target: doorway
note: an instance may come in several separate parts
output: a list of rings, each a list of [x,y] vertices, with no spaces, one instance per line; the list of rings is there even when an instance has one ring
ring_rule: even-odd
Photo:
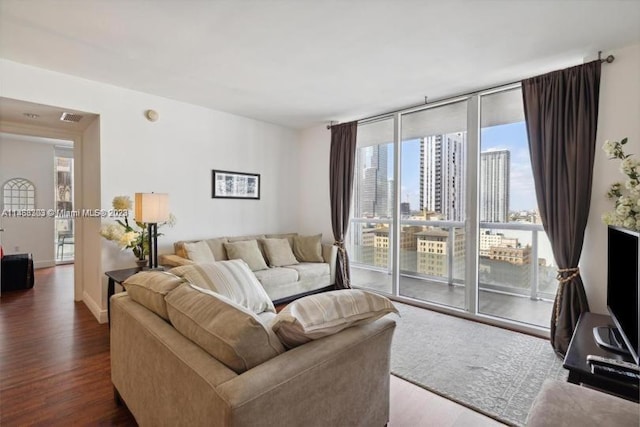
[[[99,165],[99,130],[99,116],[91,113],[0,97],[0,145],[6,139],[33,139],[48,140],[49,151],[47,165],[42,168],[50,181],[46,191],[35,190],[37,212],[45,212],[45,219],[31,221],[31,225],[46,224],[47,229],[41,233],[33,229],[16,229],[9,222],[12,218],[3,218],[2,226],[5,230],[2,237],[5,253],[34,253],[34,268],[52,267],[57,265],[57,257],[68,263],[73,259],[74,301],[84,301],[97,319],[102,322],[101,305],[97,277],[89,273],[99,270],[99,252],[94,256],[82,256],[84,247],[94,247],[99,238],[83,231],[85,227],[82,220],[74,216],[73,211],[83,207],[85,198],[82,171],[84,144],[91,155],[90,165]],[[0,161],[17,166],[28,166],[27,173],[34,174],[36,170],[31,159],[20,165],[11,151],[3,151],[0,155]],[[86,173],[92,188],[86,188],[87,194],[99,194],[99,167],[90,167]],[[43,242],[41,251],[38,244],[32,241],[41,237]],[[93,206],[97,203],[92,196],[89,201]],[[7,169],[2,166],[0,173],[5,173]],[[91,289],[90,296],[87,291],[87,283]],[[5,176],[0,176],[0,186]]]

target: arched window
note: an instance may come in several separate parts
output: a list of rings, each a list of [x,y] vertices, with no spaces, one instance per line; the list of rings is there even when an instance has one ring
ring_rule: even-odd
[[[35,209],[35,186],[29,180],[22,178],[12,178],[5,182],[3,186],[3,210]]]

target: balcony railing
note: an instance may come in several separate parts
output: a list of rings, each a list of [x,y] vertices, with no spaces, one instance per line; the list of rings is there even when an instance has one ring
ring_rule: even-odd
[[[479,260],[479,290],[526,296],[532,299],[553,299],[556,285],[555,274],[555,266],[546,265],[553,260],[548,240],[541,225],[528,223],[512,222],[510,223],[480,223],[480,233],[485,236],[487,232],[494,236],[502,234],[504,239],[518,240],[519,247],[510,247],[504,252],[513,251],[520,253],[520,258],[510,257],[511,263],[497,255],[501,251],[494,249],[494,256],[481,256]],[[412,277],[455,286],[464,286],[465,281],[464,274],[466,261],[464,222],[450,221],[430,221],[401,219],[400,224],[402,234],[400,240],[400,276],[405,277]],[[351,219],[350,236],[350,258],[354,267],[387,272],[391,271],[390,257],[392,244],[395,241],[390,219],[359,219]],[[443,253],[426,252],[425,248],[429,241],[433,247],[439,243]],[[543,249],[544,261],[541,261],[541,245]],[[419,240],[423,240],[421,252]]]

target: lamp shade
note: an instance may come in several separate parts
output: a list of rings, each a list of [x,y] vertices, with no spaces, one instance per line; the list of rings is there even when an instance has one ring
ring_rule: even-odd
[[[135,220],[146,223],[160,223],[169,220],[168,194],[164,193],[135,193]]]

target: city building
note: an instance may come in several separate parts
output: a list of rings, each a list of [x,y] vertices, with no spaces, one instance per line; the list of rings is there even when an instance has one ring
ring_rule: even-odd
[[[417,272],[426,275],[448,277],[449,272],[448,263],[448,253],[450,246],[449,240],[450,236],[449,231],[437,228],[431,228],[416,234],[417,248]],[[453,231],[453,246],[454,270],[460,270],[464,268],[464,263],[455,262],[456,259],[460,259],[464,257],[465,249],[464,229],[458,228]],[[453,277],[460,277],[461,271],[453,271]]]
[[[357,178],[358,182],[354,186],[354,193],[355,215],[358,217],[369,217],[373,218],[386,217],[390,217],[388,198],[388,192],[389,184],[387,174],[387,162],[388,158],[387,149],[387,145],[373,145],[364,147],[358,149],[356,163]]]
[[[493,260],[502,261],[517,265],[530,265],[531,249],[529,246],[523,247],[515,247],[501,246],[499,247],[491,247],[489,253],[489,259]]]
[[[444,219],[454,221],[463,221],[465,217],[465,186],[466,132],[453,133],[429,136],[422,139],[420,143],[420,208],[442,214]]]
[[[480,214],[480,222],[507,222],[508,218],[509,198],[510,158],[510,152],[507,150],[482,152],[480,156],[480,192],[479,196]]]
[[[492,247],[518,247],[518,239],[516,238],[507,237],[501,233],[493,233],[489,230],[486,230],[480,234],[479,243],[479,255],[482,257],[490,257],[490,251]]]

